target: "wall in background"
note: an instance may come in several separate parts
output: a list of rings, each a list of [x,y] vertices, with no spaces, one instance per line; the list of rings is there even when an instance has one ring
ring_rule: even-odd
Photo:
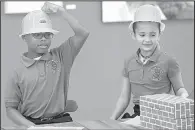
[[[75,3],[78,9],[70,11],[79,21],[83,25],[90,31],[90,35],[75,61],[72,69],[70,81],[69,99],[72,99],[77,101],[79,108],[76,112],[71,114],[75,120],[108,119],[113,111],[121,90],[120,83],[121,85],[121,74],[124,59],[134,53],[138,46],[135,41],[131,39],[127,28],[129,23],[119,23],[103,24],[101,18],[101,2],[66,2],[69,3]],[[186,89],[190,92],[194,86],[194,20],[177,20],[175,21],[164,21],[166,28],[164,33],[161,38],[161,48],[172,56],[176,57],[181,67],[183,79]],[[9,15],[5,15],[3,12],[3,6],[1,6],[1,56],[1,110],[1,116],[2,126],[7,126],[11,125],[10,121],[7,118],[5,112],[5,107],[3,103],[4,89],[6,87],[6,83],[10,70],[19,59],[20,54],[27,50],[25,43],[17,36],[21,33],[21,21],[25,14]],[[54,39],[51,48],[60,45],[64,40],[73,35],[73,32],[66,22],[52,14],[51,18],[53,22],[53,27],[61,32]],[[126,111],[132,112],[132,103]]]

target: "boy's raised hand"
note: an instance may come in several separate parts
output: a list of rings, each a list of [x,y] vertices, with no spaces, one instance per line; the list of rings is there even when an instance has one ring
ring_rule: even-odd
[[[60,6],[49,2],[45,2],[42,8],[40,9],[46,13],[50,14],[51,13],[56,13],[60,10],[63,10],[64,8]]]

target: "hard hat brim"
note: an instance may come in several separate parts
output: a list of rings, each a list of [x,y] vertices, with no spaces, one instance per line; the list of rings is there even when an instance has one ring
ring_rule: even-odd
[[[59,31],[47,28],[41,28],[43,29],[38,29],[34,30],[34,29],[29,31],[29,32],[24,33],[19,35],[19,37],[22,37],[23,35],[35,33],[39,33],[50,32],[54,34],[55,36],[58,32],[59,34]]]
[[[131,33],[133,33],[133,24],[137,22],[139,22],[139,21],[132,21],[129,26],[130,27],[128,27]],[[160,31],[163,32],[165,28],[165,24],[161,22],[156,22],[158,23],[160,23]],[[149,22],[154,22],[156,21],[146,21]],[[145,21],[141,21],[140,22],[144,22]]]

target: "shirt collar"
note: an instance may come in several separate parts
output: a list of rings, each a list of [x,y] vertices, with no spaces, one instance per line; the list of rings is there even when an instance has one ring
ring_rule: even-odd
[[[26,53],[23,53],[21,57],[21,60],[23,64],[27,67],[29,67],[35,63],[36,61],[36,60],[26,57]],[[50,53],[48,52],[42,56],[39,60],[45,60],[43,61],[51,60],[51,58],[52,58]]]
[[[154,51],[153,55],[151,56],[149,60],[152,61],[156,62],[158,59],[158,58],[160,55],[161,54],[160,47],[158,44]],[[136,60],[139,61],[139,54],[141,50],[139,49],[141,48],[139,48],[136,53]]]
[[[160,46],[158,44],[153,54],[150,58],[149,60],[152,61],[157,62],[158,59],[161,53],[160,48]]]

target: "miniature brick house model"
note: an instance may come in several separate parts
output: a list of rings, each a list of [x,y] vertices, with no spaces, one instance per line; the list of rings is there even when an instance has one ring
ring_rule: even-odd
[[[142,96],[140,98],[140,112],[141,110],[140,116],[140,120],[141,126],[142,126],[148,129],[159,130],[194,130],[194,100],[190,99],[183,98],[178,96],[166,94],[158,94],[154,95],[150,95]]]

